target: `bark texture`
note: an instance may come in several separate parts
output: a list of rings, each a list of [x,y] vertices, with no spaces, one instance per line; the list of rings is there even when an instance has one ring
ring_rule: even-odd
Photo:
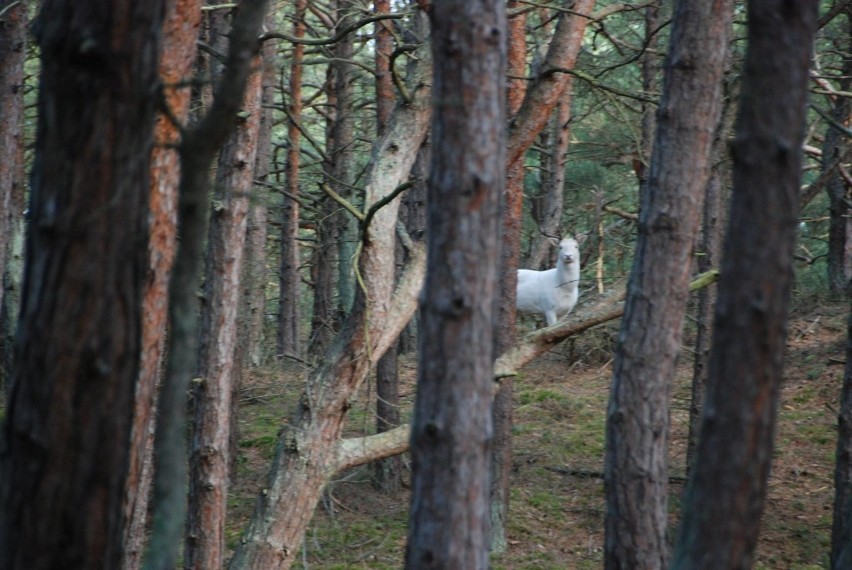
[[[834,478],[835,492],[831,541],[831,569],[841,570],[852,565],[852,308],[850,312],[847,329],[846,364],[840,400],[840,410],[838,414],[838,437],[837,441]],[[852,290],[849,290],[850,297],[852,297]]]
[[[125,531],[130,439],[134,413],[133,401],[140,368],[143,289],[146,264],[149,169],[154,119],[154,92],[165,2],[99,2],[51,0],[44,3],[35,29],[42,60],[38,105],[37,137],[31,184],[30,208],[31,224],[27,241],[23,297],[16,343],[17,366],[4,425],[0,469],[0,567],[28,569],[120,567]]]
[[[24,146],[23,134],[24,98],[24,65],[26,57],[28,16],[26,3],[9,0],[0,0],[0,74],[0,276],[6,275],[6,260],[10,252],[13,225],[11,220],[23,216],[22,212],[13,212],[12,207],[14,194],[23,192],[24,178],[23,152]],[[0,307],[4,302],[4,288],[0,287]],[[0,375],[0,385],[3,379]]]
[[[748,568],[752,566],[771,464],[774,429],[781,382],[798,208],[807,97],[808,70],[817,17],[817,1],[754,0],[748,4],[748,44],[733,154],[733,192],[715,315],[707,394],[695,466],[686,492],[682,523],[672,568],[703,569]]]
[[[178,154],[175,147],[179,142],[179,129],[187,120],[191,92],[188,87],[177,87],[190,77],[196,54],[202,3],[198,0],[179,0],[169,4],[163,28],[163,48],[159,65],[159,75],[163,86],[163,95],[171,117],[158,114],[154,128],[154,146],[151,156],[151,176],[149,201],[150,215],[148,258],[144,296],[141,369],[136,389],[127,500],[128,512],[124,566],[128,570],[138,568],[141,564],[153,470],[154,417],[156,406],[156,391],[165,350],[168,309],[168,284],[174,259],[177,230],[177,190],[180,173]]]
[[[667,528],[669,409],[674,370],[680,348],[694,244],[709,172],[712,145],[721,110],[722,76],[733,9],[732,3],[724,0],[712,3],[677,2],[675,9],[666,67],[647,191],[642,197],[638,229],[639,233],[624,315],[616,349],[607,419],[605,470],[606,500],[605,529],[605,567],[609,570],[664,569],[668,558]]]
[[[840,160],[847,154],[850,146],[847,136],[829,123],[826,131],[822,151],[823,172],[833,170],[826,183],[826,189],[829,199],[829,209],[830,217],[828,241],[827,270],[829,290],[836,295],[844,295],[849,280],[852,276],[852,216],[850,216],[850,186],[847,180],[838,170],[832,166],[835,161]],[[852,87],[852,56],[848,53],[852,45],[852,17],[847,10],[845,14],[847,32],[844,53],[841,75],[838,84],[838,90],[846,92]],[[852,104],[847,96],[835,96],[831,113],[832,119],[841,125],[848,126],[852,115]]]
[[[378,362],[376,370],[376,432],[381,433],[400,425],[398,360],[399,341],[396,341]],[[375,57],[376,78],[375,82],[376,100],[376,126],[377,136],[381,137],[386,130],[395,101],[391,74],[389,65],[393,46],[393,41],[389,21],[376,22],[375,31],[376,52]],[[375,463],[373,479],[375,487],[389,494],[398,492],[401,484],[402,470],[401,457],[393,456]],[[385,14],[390,12],[390,0],[379,0],[373,3],[375,14]],[[398,274],[404,262],[402,247],[398,242],[394,249]],[[400,213],[400,218],[407,218],[407,212],[403,206]]]
[[[300,319],[299,302],[300,296],[300,256],[298,240],[299,204],[297,199],[299,194],[300,149],[301,133],[298,127],[302,111],[301,90],[302,82],[304,45],[297,43],[293,47],[290,64],[290,78],[289,85],[290,99],[288,109],[288,139],[290,143],[287,153],[287,168],[285,176],[285,195],[282,209],[280,250],[278,323],[277,344],[278,355],[298,355],[300,351],[299,339],[300,331],[299,323]],[[298,38],[303,37],[306,29],[304,18],[308,0],[296,0],[295,5],[293,37]]]
[[[222,567],[225,553],[224,531],[229,476],[232,415],[235,409],[232,400],[241,373],[237,352],[237,315],[240,304],[242,266],[251,188],[257,149],[262,83],[258,56],[252,65],[255,71],[248,80],[240,121],[221,151],[216,172],[209,236],[198,377],[192,387],[192,402],[194,410],[193,432],[190,451],[189,504],[184,561],[184,568],[202,570]]]
[[[408,177],[418,149],[426,134],[430,116],[429,58],[421,52],[417,71],[411,77],[409,88],[414,96],[412,103],[395,108],[387,134],[374,145],[373,156],[365,184],[367,212],[363,221],[358,269],[366,287],[356,289],[355,304],[341,332],[324,355],[319,366],[313,371],[292,421],[280,434],[266,489],[259,495],[251,521],[230,564],[231,569],[287,569],[294,561],[325,481],[341,466],[341,437],[352,393],[356,390],[411,317],[416,307],[416,296],[422,284],[424,257],[412,248],[412,260],[394,290],[394,237],[400,200],[398,196],[391,198],[392,191]]]
[[[488,567],[489,473],[492,430],[491,411],[492,372],[496,346],[493,327],[499,296],[500,204],[505,182],[505,11],[503,0],[449,0],[432,3],[435,114],[432,128],[434,142],[427,209],[429,235],[427,276],[421,300],[420,360],[412,433],[412,489],[406,569],[455,568],[483,569]]]
[[[181,177],[179,185],[179,208],[180,246],[177,252],[170,284],[169,329],[171,334],[156,423],[154,496],[152,507],[153,519],[146,563],[152,569],[171,570],[176,564],[186,516],[186,398],[189,382],[197,363],[196,338],[198,329],[197,292],[208,220],[209,173],[218,150],[234,126],[242,103],[246,84],[251,73],[251,63],[259,48],[257,38],[267,7],[267,0],[246,0],[241,2],[234,18],[224,72],[216,87],[216,94],[209,110],[195,127],[184,132],[179,149],[181,164]]]

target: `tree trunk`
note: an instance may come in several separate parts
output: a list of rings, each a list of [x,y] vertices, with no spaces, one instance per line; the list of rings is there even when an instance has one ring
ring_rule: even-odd
[[[354,89],[352,73],[353,47],[353,34],[347,34],[336,43],[333,48],[334,58],[330,64],[330,70],[333,77],[336,109],[334,117],[332,139],[334,146],[330,153],[332,160],[331,179],[328,184],[341,196],[357,207],[360,207],[361,197],[356,195],[354,184],[355,178],[354,145],[355,141],[354,102]],[[355,280],[353,263],[358,236],[358,220],[344,211],[335,217],[339,225],[337,246],[338,250],[337,302],[336,321],[341,323],[351,309],[354,298]],[[353,9],[353,0],[335,0],[339,28]]]
[[[347,461],[348,453],[340,440],[352,395],[378,360],[393,342],[414,312],[424,269],[423,260],[416,247],[411,251],[413,258],[394,291],[394,235],[400,199],[389,199],[392,192],[408,177],[419,147],[425,136],[431,111],[427,53],[418,52],[418,70],[412,74],[409,89],[413,94],[412,103],[396,108],[388,133],[376,143],[373,153],[374,159],[367,171],[365,204],[370,208],[359,259],[359,268],[367,286],[356,289],[355,304],[342,330],[309,378],[307,388],[292,420],[280,433],[267,487],[259,497],[250,524],[230,564],[231,569],[286,569],[292,565],[325,481]],[[387,203],[377,208],[379,200]]]
[[[840,398],[840,410],[838,414],[838,433],[834,479],[835,489],[831,543],[831,570],[842,570],[852,565],[852,309],[850,309],[847,332],[845,373]],[[852,301],[852,288],[846,291]]]
[[[433,125],[434,146],[428,200],[428,264],[422,299],[418,386],[412,431],[412,492],[405,568],[488,568],[489,465],[492,432],[491,413],[492,372],[496,345],[493,328],[500,288],[498,234],[501,196],[505,183],[505,7],[502,0],[448,0],[432,4],[435,115]]]
[[[242,299],[241,336],[243,340],[238,344],[238,351],[243,355],[239,360],[246,365],[257,367],[261,365],[265,357],[264,334],[266,311],[267,260],[268,192],[265,186],[272,165],[271,144],[274,119],[272,105],[274,104],[276,84],[278,80],[276,62],[276,47],[273,42],[267,41],[263,43],[261,59],[262,73],[260,120],[257,137],[257,149],[253,175],[261,184],[251,191],[246,233],[246,246],[242,282],[243,290]]]
[[[511,89],[509,100],[517,111],[513,116],[509,131],[503,216],[499,318],[496,332],[499,352],[506,350],[515,342],[515,301],[520,250],[520,239],[525,153],[543,128],[568,83],[568,75],[564,73],[553,73],[552,69],[572,69],[579,52],[588,18],[594,5],[594,0],[578,0],[572,8],[572,13],[562,13],[539,75],[523,96]],[[492,541],[497,551],[505,548],[505,520],[508,504],[508,476],[511,465],[512,387],[511,380],[505,380],[494,400],[495,435],[493,449],[491,513],[492,523]],[[519,45],[513,45],[515,76],[520,66]]]
[[[147,273],[145,282],[141,369],[136,389],[134,422],[131,443],[129,490],[135,489],[136,493],[128,493],[126,541],[123,566],[127,570],[137,569],[141,565],[148,511],[148,503],[153,473],[154,418],[156,406],[156,393],[165,349],[168,308],[168,283],[174,258],[177,229],[177,189],[179,178],[178,154],[174,147],[179,141],[178,125],[164,115],[158,114],[154,128],[154,146],[151,157],[150,218]],[[189,88],[175,88],[190,77],[197,52],[196,48],[201,17],[201,0],[182,0],[169,5],[163,32],[163,48],[159,66],[160,78],[165,87],[164,94],[171,117],[185,124],[189,109],[190,93]]]
[[[793,276],[792,259],[796,232],[807,97],[808,71],[817,17],[816,0],[791,3],[778,0],[754,0],[748,4],[748,41],[733,157],[733,192],[715,315],[706,400],[695,465],[686,492],[681,528],[673,568],[748,568],[752,567],[771,463],[775,421],[782,377],[788,308]]]
[[[106,4],[81,1],[49,0],[43,4],[36,34],[42,60],[38,101],[38,124],[30,203],[31,224],[27,241],[27,259],[16,349],[18,364],[6,412],[0,482],[0,567],[28,569],[120,567],[123,555],[131,432],[142,342],[142,306],[146,262],[149,171],[155,108],[151,91],[155,83],[165,2],[117,2]]]
[[[515,293],[522,217],[524,166],[521,161],[509,167],[505,175],[502,221],[502,246],[499,317],[494,333],[496,338],[496,354],[502,353],[514,344],[516,334],[515,321]],[[489,550],[497,555],[507,549],[506,526],[509,502],[509,478],[511,467],[511,435],[513,420],[513,386],[511,378],[505,380],[492,401],[493,435],[490,469],[490,507]],[[506,108],[507,116],[512,117],[517,113],[524,99],[526,84],[523,78],[526,74],[526,14],[521,14],[507,22],[507,81]],[[507,5],[508,10],[518,7],[516,2],[512,0]]]
[[[400,425],[398,361],[399,341],[396,341],[379,361],[376,370],[376,433],[382,433]],[[376,53],[375,57],[376,77],[375,83],[377,116],[376,124],[378,137],[382,136],[386,130],[394,104],[394,93],[389,64],[393,46],[393,40],[388,21],[376,22],[375,31]],[[401,457],[395,456],[375,462],[373,477],[374,487],[389,494],[398,492],[401,484],[402,470]],[[376,14],[386,14],[390,12],[390,0],[379,0],[374,2],[374,10]],[[394,249],[398,275],[404,262],[401,244],[397,243]],[[406,217],[401,211],[401,217]]]
[[[263,74],[256,70],[249,78],[241,112],[245,114],[223,148],[219,158],[214,189],[214,208],[211,212],[199,362],[199,375],[192,387],[194,417],[190,456],[189,504],[184,567],[200,570],[221,567],[224,559],[224,531],[230,461],[229,456],[233,406],[232,396],[239,384],[239,360],[234,358],[237,352],[237,315],[240,302],[242,266],[250,196],[256,159]],[[259,68],[260,58],[255,58],[251,68]]]
[[[676,4],[648,184],[640,209],[639,236],[615,358],[607,421],[605,471],[607,509],[605,517],[605,568],[610,569],[656,569],[665,567],[668,556],[667,528],[669,407],[675,365],[680,348],[694,241],[709,173],[712,144],[721,109],[722,77],[733,7],[730,1],[702,5],[682,0]]]
[[[707,382],[707,365],[709,361],[712,317],[716,299],[714,288],[706,288],[699,292],[695,317],[696,327],[695,353],[693,363],[693,377],[691,385],[691,398],[690,402],[686,465],[687,473],[691,472],[695,461],[698,439],[698,432],[703,408]],[[724,175],[718,161],[713,169],[705,191],[704,207],[702,215],[700,243],[698,248],[701,253],[697,260],[698,272],[705,272],[719,265],[721,249],[720,218],[723,203]],[[728,138],[722,136],[717,138],[717,147],[724,143]]]
[[[26,57],[28,16],[26,4],[9,0],[0,0],[1,25],[4,32],[0,36],[0,276],[5,274],[5,263],[9,251],[13,213],[10,208],[13,194],[18,186],[23,184],[23,160],[24,64]],[[0,286],[0,306],[3,302],[3,288]]]
[[[299,193],[300,144],[301,136],[298,126],[302,109],[301,90],[303,66],[304,44],[295,43],[291,54],[289,87],[290,99],[288,114],[288,139],[290,143],[287,153],[287,164],[285,183],[286,194],[283,200],[281,227],[280,252],[277,350],[280,355],[299,355],[300,317],[300,256],[298,240],[299,204],[297,200]],[[295,5],[293,37],[300,38],[304,36],[306,28],[304,18],[308,0],[296,0]]]
[[[832,294],[840,296],[845,293],[848,281],[852,276],[852,211],[849,204],[849,184],[839,171],[831,165],[846,154],[849,148],[848,137],[830,124],[826,128],[822,156],[823,170],[832,169],[834,173],[827,179],[826,188],[829,199],[829,208],[830,218],[828,240],[827,268],[829,289]],[[847,92],[852,84],[852,56],[848,52],[852,44],[852,18],[847,11],[845,15],[847,23],[847,40],[841,75],[839,81],[838,90]],[[837,95],[834,100],[831,116],[839,125],[849,125],[852,106],[848,97]]]
[[[153,521],[149,546],[146,556],[147,567],[160,570],[169,570],[175,567],[186,516],[186,397],[190,377],[194,374],[197,362],[196,337],[198,330],[197,307],[197,291],[207,225],[209,173],[218,149],[234,126],[243,101],[245,86],[251,73],[251,62],[259,47],[257,39],[267,6],[266,0],[244,0],[236,11],[230,35],[229,48],[222,77],[216,86],[216,95],[209,110],[194,128],[184,131],[179,150],[181,162],[181,176],[179,190],[179,208],[180,246],[177,252],[170,284],[169,329],[171,334],[156,423],[154,492],[152,505]]]
[[[647,97],[655,97],[658,89],[658,84],[660,57],[658,53],[659,38],[658,21],[659,5],[651,4],[645,7],[645,46],[641,59],[642,83],[642,92]],[[648,174],[655,135],[656,121],[655,111],[657,106],[643,101],[642,106],[641,133],[640,147],[638,151],[638,157],[634,164],[634,170],[637,176],[639,189],[640,205],[642,202],[642,196],[647,192]]]

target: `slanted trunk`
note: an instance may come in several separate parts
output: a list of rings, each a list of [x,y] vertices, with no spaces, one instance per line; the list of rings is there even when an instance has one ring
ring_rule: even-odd
[[[819,2],[807,0],[792,3],[781,0],[754,0],[748,4],[748,42],[733,153],[733,190],[715,316],[706,400],[695,463],[685,495],[682,522],[672,568],[682,569],[736,569],[752,567],[771,465],[774,431],[782,377],[789,301],[793,278],[793,257],[797,220],[810,62]]]
[[[251,522],[229,566],[235,569],[285,569],[292,566],[325,481],[340,468],[343,457],[341,437],[351,396],[395,339],[413,314],[424,271],[423,256],[412,249],[413,258],[395,291],[394,237],[400,200],[398,196],[371,213],[362,244],[359,265],[366,287],[356,289],[355,303],[342,331],[331,345],[308,380],[308,385],[292,420],[282,431],[278,441],[267,488],[259,495]],[[366,203],[368,208],[389,195],[408,176],[427,129],[430,115],[428,61],[425,53],[419,53],[418,71],[412,76],[410,88],[415,98],[410,104],[397,107],[388,133],[376,143],[366,182]]]
[[[683,0],[676,3],[647,191],[642,197],[639,222],[639,236],[613,368],[612,386],[607,415],[605,474],[606,487],[605,548],[606,569],[658,569],[666,567],[668,556],[668,473],[669,405],[676,361],[680,349],[694,242],[710,168],[712,145],[722,106],[722,76],[733,9],[731,1],[703,4]]]

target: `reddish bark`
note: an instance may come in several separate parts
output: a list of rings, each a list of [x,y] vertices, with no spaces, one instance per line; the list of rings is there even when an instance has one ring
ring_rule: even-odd
[[[24,289],[17,341],[18,366],[7,411],[0,483],[0,562],[4,568],[116,568],[121,565],[127,517],[129,452],[142,344],[142,305],[146,261],[150,156],[155,112],[151,89],[155,83],[165,2],[98,2],[53,0],[43,3],[37,38],[42,59],[38,105],[38,129],[33,169]]]
[[[174,258],[177,214],[177,188],[180,174],[176,145],[179,140],[178,125],[161,113],[157,118],[154,129],[154,146],[151,159],[150,219],[147,275],[143,302],[145,307],[142,334],[142,361],[136,392],[128,488],[127,506],[128,524],[124,563],[126,569],[139,568],[143,550],[152,472],[153,430],[156,388],[163,358],[168,312],[168,283]],[[169,5],[163,32],[163,49],[159,66],[160,78],[163,84],[165,101],[173,118],[185,123],[189,110],[190,92],[188,87],[176,88],[191,75],[196,55],[202,2],[198,0],[180,0]]]

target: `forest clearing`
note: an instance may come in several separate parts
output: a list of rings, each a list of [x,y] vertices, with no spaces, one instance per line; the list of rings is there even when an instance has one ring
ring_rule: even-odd
[[[511,503],[507,552],[491,561],[500,570],[595,569],[602,567],[604,499],[603,480],[604,425],[611,374],[612,344],[618,322],[602,325],[566,342],[526,366],[516,380]],[[805,296],[796,300],[791,320],[774,461],[755,567],[764,570],[814,570],[828,568],[838,396],[842,382],[848,305]],[[374,490],[369,466],[346,471],[333,479],[317,509],[294,568],[323,570],[348,569],[390,570],[400,567],[405,547],[410,472],[405,474],[405,490],[391,495]],[[258,369],[247,380],[243,391],[237,478],[229,504],[228,540],[231,546],[239,539],[258,489],[262,487],[279,424],[300,394],[305,370],[291,361],[277,368]],[[691,352],[684,350],[678,369],[672,408],[672,441],[670,447],[672,533],[676,528],[677,512],[685,481],[687,423],[692,364]],[[352,408],[351,436],[373,427],[375,387],[367,383]],[[400,366],[401,392],[409,406],[413,398],[417,361],[409,354]],[[687,325],[685,345],[694,342]]]

